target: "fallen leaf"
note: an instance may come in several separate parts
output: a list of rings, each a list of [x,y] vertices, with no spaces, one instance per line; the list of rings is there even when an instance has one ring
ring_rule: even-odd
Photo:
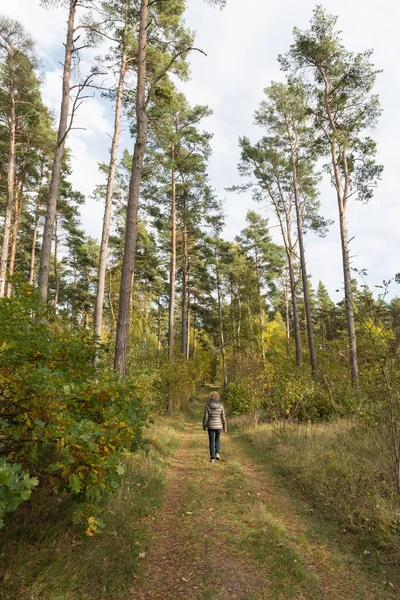
[[[140,552],[138,556],[139,559],[144,559],[146,554],[145,552]]]
[[[188,515],[192,515],[193,513],[189,511],[187,511],[186,514]]]
[[[180,578],[182,579],[182,581],[186,582],[190,582],[188,581],[190,580],[184,577]]]
[[[209,507],[209,511],[214,511],[214,508],[211,507],[210,509]]]

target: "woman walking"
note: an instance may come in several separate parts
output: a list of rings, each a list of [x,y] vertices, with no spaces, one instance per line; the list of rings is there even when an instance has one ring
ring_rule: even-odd
[[[203,421],[203,426],[204,432],[207,428],[209,437],[210,462],[214,463],[215,459],[220,460],[220,439],[221,431],[227,432],[227,423],[224,408],[220,400],[219,394],[215,391],[211,393],[209,402],[205,405]]]

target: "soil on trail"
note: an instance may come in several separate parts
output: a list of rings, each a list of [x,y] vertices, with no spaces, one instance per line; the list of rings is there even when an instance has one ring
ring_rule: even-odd
[[[221,441],[221,461],[210,464],[208,454],[208,440],[198,415],[196,422],[189,422],[182,436],[181,444],[169,466],[164,504],[155,517],[150,518],[148,525],[152,533],[152,545],[140,558],[141,574],[131,591],[131,598],[143,600],[238,599],[242,600],[283,599],[380,600],[397,597],[392,590],[387,592],[377,585],[347,556],[329,541],[316,540],[299,514],[298,507],[261,468],[251,461],[237,442],[228,435],[223,435]]]

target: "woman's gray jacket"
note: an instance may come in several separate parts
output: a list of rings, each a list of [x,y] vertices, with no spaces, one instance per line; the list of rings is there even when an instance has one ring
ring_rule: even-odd
[[[210,400],[206,405],[204,410],[203,425],[203,429],[207,429],[206,428],[214,430],[222,429],[227,430],[227,423],[224,409],[223,404],[216,400]]]

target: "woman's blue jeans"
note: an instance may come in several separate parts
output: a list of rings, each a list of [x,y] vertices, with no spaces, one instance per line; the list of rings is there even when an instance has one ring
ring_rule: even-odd
[[[215,455],[220,453],[220,437],[222,429],[212,430],[214,429],[208,429],[209,441],[210,455],[211,459],[215,459]]]

